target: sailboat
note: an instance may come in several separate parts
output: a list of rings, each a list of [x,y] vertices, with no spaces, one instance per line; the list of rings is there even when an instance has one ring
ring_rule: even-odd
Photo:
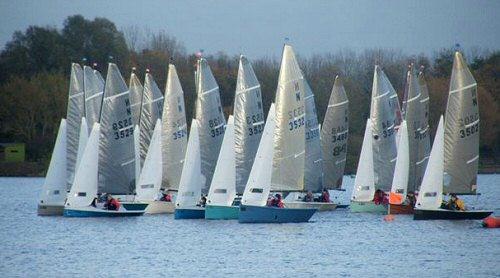
[[[395,105],[393,96],[395,91],[388,79],[380,67],[376,64],[374,72],[370,117],[366,129],[370,129],[372,138],[369,141],[372,147],[370,158],[372,162],[366,162],[361,155],[358,164],[358,170],[366,171],[366,169],[360,169],[359,164],[371,163],[373,170],[373,179],[374,187],[370,184],[356,183],[359,173],[356,174],[355,186],[351,200],[350,208],[352,212],[387,212],[387,207],[384,203],[379,204],[375,202],[374,194],[383,195],[390,190],[394,173],[397,152],[396,148],[395,135],[396,115],[394,108],[390,105]],[[373,193],[370,199],[366,194],[370,192]],[[360,181],[364,181],[364,177],[359,177]],[[365,129],[365,137],[368,136]]]
[[[196,103],[196,116],[199,126],[199,135],[201,162],[201,170],[206,182],[203,186],[202,191],[204,193],[208,192],[208,187],[211,183],[217,160],[218,155],[220,151],[224,133],[225,120],[220,99],[219,88],[207,62],[204,58],[200,58],[197,62],[196,73],[196,83],[197,96]]]
[[[201,196],[202,188],[205,183],[204,177],[201,172],[200,138],[199,133],[199,124],[197,120],[193,118],[191,126],[188,143],[180,181],[179,185],[178,194],[175,201],[176,205],[174,217],[176,219],[203,219],[205,216],[205,208],[198,205]]]
[[[207,198],[207,203],[205,211],[205,219],[238,219],[239,206],[233,206],[233,202],[236,196],[236,178],[235,155],[235,135],[234,118],[233,116],[229,116],[221,149],[218,159],[214,174]]]
[[[159,200],[159,196],[162,180],[163,167],[162,162],[162,140],[161,136],[162,132],[162,124],[160,119],[157,119],[154,130],[141,173],[136,186],[136,194],[135,201],[141,203],[148,203],[146,213],[153,214],[171,212],[171,202],[167,202]]]
[[[441,118],[436,135],[415,208],[414,220],[439,219],[481,219],[490,215],[493,211],[479,210],[469,210],[463,211],[442,209],[441,205],[443,198],[442,193],[459,194],[476,194],[477,187],[476,183],[479,157],[479,113],[477,95],[477,84],[460,52],[455,52],[447,105],[445,124]]]
[[[186,151],[187,141],[187,127],[185,110],[184,95],[176,69],[174,65],[170,63],[165,92],[165,97],[162,115],[162,153],[163,165],[162,188],[169,194],[176,194],[178,190]],[[168,206],[167,213],[173,213],[175,209],[174,202],[172,201],[165,205]],[[175,198],[170,199],[175,201]]]
[[[66,167],[67,162],[66,151],[67,138],[66,129],[66,120],[62,118],[59,128],[56,141],[49,166],[39,199],[38,208],[38,215],[42,215],[46,216],[51,215],[62,215],[63,213],[67,187],[66,178]]]
[[[303,75],[300,69],[291,46],[285,45],[283,51],[283,57],[281,63],[280,71],[276,93],[276,102],[275,125],[273,143],[274,149],[272,163],[271,190],[280,193],[288,193],[302,191],[304,190],[305,147],[305,121],[306,114],[305,101],[307,86]],[[296,214],[298,218],[283,218],[280,220],[271,222],[279,222],[296,221],[307,222],[317,209],[313,208],[298,209],[294,208],[286,208],[285,214],[289,216]],[[264,221],[269,221],[269,215],[264,214],[267,210],[271,216],[276,208],[258,207],[254,215],[252,211],[248,215],[248,208],[240,208],[240,221],[242,221],[241,213],[245,210],[246,214],[244,221],[248,222],[248,216],[254,217],[255,222]]]
[[[321,130],[321,141],[323,161],[323,182],[324,188],[328,189],[333,203],[337,204],[337,208],[345,208],[349,206],[349,199],[346,195],[346,190],[342,188],[343,178],[347,155],[347,143],[349,132],[349,102],[341,78],[336,76]]]
[[[89,217],[118,216],[138,216],[144,214],[144,209],[140,210],[134,210],[128,211],[122,207],[120,210],[108,210],[104,208],[97,203],[98,189],[98,171],[99,147],[100,127],[100,123],[95,123],[91,132],[80,163],[77,168],[74,182],[67,199],[65,203],[64,216],[71,217]]]
[[[123,203],[119,210],[106,210],[99,207],[94,201],[101,194],[111,194],[121,201],[133,195],[135,187],[134,170],[135,166],[133,138],[133,129],[132,112],[130,106],[129,91],[116,65],[110,62],[108,72],[102,107],[100,124],[94,124],[93,128],[83,155],[81,164],[78,169],[80,173],[76,176],[73,186],[65,206],[65,216],[80,217],[103,216],[115,216],[140,215],[145,212],[147,204],[129,204]]]
[[[273,146],[275,127],[275,108],[273,103],[270,108],[262,136],[248,180],[245,190],[242,197],[238,219],[239,223],[277,223],[300,222],[307,222],[317,210],[315,209],[276,208],[267,206],[268,197],[271,191],[272,165],[272,159],[274,155],[274,144]]]
[[[49,169],[43,186],[38,205],[38,215],[63,215],[65,197],[74,180],[74,175],[78,157],[79,143],[79,137],[82,119],[85,115],[85,101],[83,85],[84,85],[82,67],[76,63],[72,63],[71,68],[69,91],[68,98],[67,115],[66,119],[61,121],[58,133],[58,138],[54,147]],[[64,178],[65,188],[60,187]],[[63,133],[65,138],[59,138]]]

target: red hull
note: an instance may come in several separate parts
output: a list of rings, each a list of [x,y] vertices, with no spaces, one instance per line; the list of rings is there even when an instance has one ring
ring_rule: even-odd
[[[400,205],[389,204],[388,214],[414,214],[414,208],[410,204]]]

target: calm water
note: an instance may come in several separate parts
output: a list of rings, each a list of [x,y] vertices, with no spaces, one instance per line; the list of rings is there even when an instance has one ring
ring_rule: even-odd
[[[67,276],[119,276],[150,276],[171,275],[175,277],[194,276],[218,277],[231,275],[246,276],[266,276],[275,273],[276,277],[287,276],[350,276],[354,277],[382,275],[399,276],[413,276],[418,269],[418,276],[447,276],[452,274],[469,277],[484,277],[500,275],[500,229],[483,229],[478,221],[413,221],[411,216],[397,216],[393,222],[383,222],[383,216],[367,214],[351,214],[344,210],[315,214],[311,223],[295,224],[239,224],[235,221],[173,220],[172,214],[119,219],[103,218],[75,219],[59,217],[37,217],[36,212],[37,197],[43,182],[42,178],[0,178],[0,200],[2,211],[0,218],[0,277],[23,276],[52,277]],[[476,203],[475,196],[467,203],[494,210],[500,216],[500,175],[485,175],[479,177],[479,191],[483,194]],[[346,178],[346,184],[352,184],[352,179]]]

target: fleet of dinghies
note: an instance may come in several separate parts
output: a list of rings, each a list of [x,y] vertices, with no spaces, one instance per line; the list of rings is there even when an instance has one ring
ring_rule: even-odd
[[[250,62],[244,55],[240,56],[233,111],[226,120],[221,102],[219,88],[206,59],[200,57],[196,63],[195,82],[196,89],[195,116],[188,131],[183,90],[174,64],[169,65],[164,95],[147,69],[143,86],[133,67],[128,87],[117,66],[110,62],[105,82],[99,72],[91,67],[72,63],[66,120],[61,120],[51,160],[38,205],[38,215],[62,215],[70,217],[137,216],[147,213],[174,213],[176,219],[207,219],[218,220],[237,219],[242,223],[273,223],[308,222],[315,212],[349,207],[352,212],[414,214],[414,219],[481,219],[493,212],[478,210],[453,210],[443,205],[443,194],[476,194],[479,147],[479,116],[476,83],[460,53],[455,54],[445,118],[441,117],[431,150],[429,122],[429,97],[423,71],[417,72],[412,64],[407,73],[402,110],[395,90],[379,64],[374,69],[370,116],[366,121],[363,141],[350,202],[342,185],[347,153],[349,130],[349,102],[340,76],[336,76],[322,126],[318,123],[314,94],[300,67],[292,47],[284,44],[275,100],[265,118],[260,85]]]

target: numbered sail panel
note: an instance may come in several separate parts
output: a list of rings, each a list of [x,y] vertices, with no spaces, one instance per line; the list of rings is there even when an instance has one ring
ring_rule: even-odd
[[[391,106],[391,100],[394,90],[384,73],[379,66],[375,66],[370,114],[372,124],[373,148],[373,154],[375,177],[375,184],[376,188],[386,191],[390,190],[393,176],[397,152],[395,138],[395,128],[396,122],[394,110]]]
[[[305,88],[305,114],[305,158],[304,181],[304,189],[308,191],[319,192],[323,187],[322,159],[322,155],[320,137],[320,129],[315,104],[314,95],[308,83],[304,80]]]
[[[142,97],[144,88],[136,74],[132,72],[130,77],[129,86],[129,96],[131,105],[133,121],[134,125],[140,125],[141,105]]]
[[[273,168],[271,186],[271,190],[304,190],[305,144],[305,89],[304,79],[292,49],[290,45],[285,45],[280,70],[278,86],[276,94],[276,114],[275,119],[276,125],[274,135],[274,147]]]
[[[92,67],[84,66],[84,83],[85,105],[85,116],[88,122],[89,134],[94,124],[94,123],[98,123],[100,119],[101,106],[103,97],[104,85],[104,80],[102,80],[102,77],[98,71],[91,68]]]
[[[341,79],[337,76],[332,90],[327,109],[321,130],[321,139],[323,163],[323,183],[325,188],[330,189],[336,189],[341,188],[347,154],[347,145],[349,128],[348,101],[346,93],[343,85]]]
[[[102,109],[99,148],[100,146],[99,159],[99,192],[103,192],[117,194],[132,194],[135,187],[135,167],[134,144],[134,130],[132,109],[128,89],[122,77],[118,68],[115,64],[110,63],[108,69]]]
[[[461,54],[456,51],[450,83],[450,88],[445,117],[444,145],[445,155],[445,166],[444,191],[447,193],[476,194],[476,186],[479,157],[479,126],[480,124],[476,81],[469,70]]]
[[[67,114],[66,118],[67,124],[67,142],[66,146],[67,164],[67,189],[70,189],[74,179],[78,149],[81,119],[85,114],[84,106],[85,102],[83,83],[83,71],[80,65],[76,63],[73,63],[71,69],[70,81],[68,99]]]
[[[163,175],[162,188],[178,189],[187,146],[187,129],[184,98],[184,93],[179,80],[176,69],[174,65],[169,65],[169,70],[166,87],[164,104],[162,118],[162,128],[163,168]]]
[[[241,56],[240,58],[236,88],[234,107],[234,118],[235,124],[234,129],[236,177],[236,189],[238,193],[243,193],[246,184],[248,179],[264,128],[265,121],[264,117],[260,85],[254,72],[251,64],[245,56]]]
[[[196,76],[197,93],[196,108],[196,118],[199,124],[200,149],[201,155],[201,165],[202,173],[206,179],[206,183],[203,187],[203,192],[206,193],[211,182],[215,168],[217,159],[221,146],[223,138],[225,125],[226,124],[223,112],[218,86],[206,60],[202,58],[198,60]]]

